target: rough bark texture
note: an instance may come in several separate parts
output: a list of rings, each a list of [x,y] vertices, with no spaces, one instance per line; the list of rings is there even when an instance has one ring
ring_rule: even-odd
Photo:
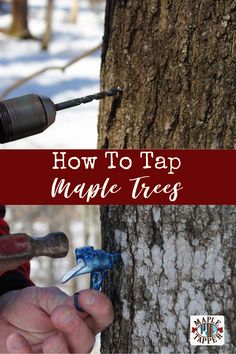
[[[228,0],[154,0],[107,0],[105,27],[101,72],[102,88],[120,86],[125,90],[122,96],[103,100],[100,106],[98,147],[103,148],[236,148],[235,82],[236,72],[235,60],[236,56],[236,2]],[[111,206],[101,208],[103,247],[112,250],[121,250],[125,266],[111,275],[106,284],[106,289],[114,301],[116,316],[114,324],[103,334],[102,352],[108,353],[236,353],[236,243],[235,228],[236,206]],[[226,324],[226,345],[222,347],[191,347],[189,343],[189,316],[194,314],[224,314]]]
[[[103,334],[103,341],[102,352],[109,353],[205,353],[211,352],[235,353],[236,290],[235,257],[236,246],[233,242],[236,230],[236,208],[232,206],[225,207],[219,206],[118,206],[103,207],[101,216],[103,227],[103,246],[112,250],[121,250],[124,263],[124,267],[115,272],[107,283],[106,288],[112,299],[115,306],[116,318],[113,326]],[[189,343],[189,321],[190,315],[224,314],[226,325],[226,345],[222,348],[193,347]]]
[[[236,68],[235,64],[236,56],[236,5],[235,0],[135,0],[107,0],[106,19],[102,61],[102,87],[120,86],[125,90],[121,102],[115,100],[112,107],[106,102],[102,102],[99,124],[99,146],[114,148],[214,148],[236,148],[236,117],[235,110],[236,92],[235,88]]]

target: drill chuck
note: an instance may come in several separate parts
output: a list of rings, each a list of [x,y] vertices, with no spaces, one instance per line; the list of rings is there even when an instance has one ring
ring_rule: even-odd
[[[5,143],[37,134],[42,132],[48,128],[55,120],[57,110],[58,111],[90,102],[95,99],[98,100],[106,97],[113,96],[122,92],[122,89],[118,88],[112,88],[112,89],[104,91],[91,95],[71,100],[57,104],[54,104],[50,98],[33,94],[18,97],[0,102],[0,143]]]
[[[22,96],[0,102],[0,143],[5,143],[30,136],[36,134],[43,132],[46,129],[55,121],[56,111],[54,103],[52,102],[50,98],[33,94]]]

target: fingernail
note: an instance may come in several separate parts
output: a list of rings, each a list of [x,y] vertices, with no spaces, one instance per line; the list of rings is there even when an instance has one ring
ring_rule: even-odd
[[[69,308],[67,311],[66,309],[62,315],[61,314],[60,321],[63,322],[64,324],[68,324],[73,318],[73,314],[71,310]]]
[[[91,291],[93,292],[89,293],[89,296],[88,294],[85,301],[86,305],[90,306],[94,304],[96,299],[96,297],[95,292]]]

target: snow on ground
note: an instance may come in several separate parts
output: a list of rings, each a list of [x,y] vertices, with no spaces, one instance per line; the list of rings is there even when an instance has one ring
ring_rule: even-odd
[[[71,0],[55,0],[53,19],[53,35],[50,45],[49,50],[45,52],[40,50],[40,42],[33,40],[19,40],[0,34],[0,93],[17,80],[29,75],[42,68],[53,65],[63,65],[73,58],[96,46],[102,41],[104,12],[104,3],[100,1],[98,6],[94,9],[88,0],[79,0],[79,12],[77,24],[70,23],[69,18]],[[88,104],[58,112],[56,122],[43,133],[11,143],[1,145],[2,149],[23,148],[27,149],[42,148],[73,148],[77,149],[90,148],[96,148],[97,132],[98,102],[94,101]],[[31,93],[35,93],[51,97],[55,103],[97,92],[99,92],[100,50],[92,55],[76,63],[67,69],[64,73],[58,70],[49,71],[29,81],[9,94],[8,98]],[[29,0],[29,27],[33,36],[40,37],[43,33],[45,25],[44,17],[46,0]],[[11,15],[1,13],[1,27],[7,27],[11,21]]]

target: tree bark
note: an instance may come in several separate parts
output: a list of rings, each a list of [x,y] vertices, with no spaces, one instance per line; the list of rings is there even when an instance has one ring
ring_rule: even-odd
[[[13,0],[12,5],[12,18],[13,16],[11,27],[8,32],[8,34],[13,35],[19,38],[26,39],[32,38],[28,28],[28,5],[27,0]]]
[[[100,105],[98,147],[111,149],[128,148],[157,149],[162,148],[231,149],[236,147],[235,78],[235,40],[234,35],[236,15],[236,1],[180,0],[176,1],[168,0],[151,1],[147,0],[121,1],[107,0],[101,74],[102,89],[120,85],[124,90],[123,96],[103,100]],[[156,206],[119,206],[101,207],[101,214],[103,247],[122,252],[125,266],[109,276],[105,289],[113,300],[116,312],[114,324],[102,336],[102,353],[207,353],[211,352],[232,353],[236,352],[236,245],[235,228],[236,206]],[[191,347],[189,341],[189,316],[219,313],[225,315],[226,337],[224,347]]]
[[[236,56],[235,27],[235,1],[191,0],[161,0],[157,1],[141,0],[108,1],[106,8],[106,18],[101,73],[102,87],[121,86],[125,91],[120,105],[116,100],[111,107],[107,100],[102,102],[99,123],[99,146],[115,148],[236,148],[235,79],[235,60]]]

